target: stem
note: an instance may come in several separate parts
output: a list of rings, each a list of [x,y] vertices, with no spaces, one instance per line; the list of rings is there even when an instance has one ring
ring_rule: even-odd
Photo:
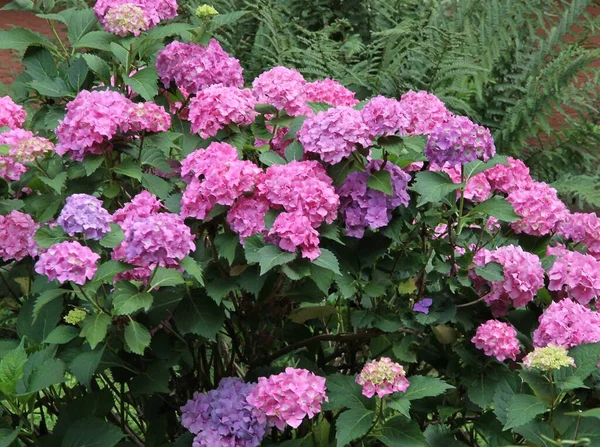
[[[101,308],[97,302],[88,296],[80,285],[77,285],[78,288],[81,293],[84,297],[86,301],[87,301],[91,304],[101,313],[105,313],[103,309]]]
[[[458,226],[457,231],[457,236],[461,234],[462,228],[462,222],[461,220],[463,216],[465,195],[466,181],[464,171],[464,165],[461,165],[461,183],[464,183],[460,190],[461,196],[460,194],[459,213],[457,222]]]
[[[491,292],[484,295],[478,299],[474,301],[462,304],[455,305],[456,308],[462,308],[471,306],[476,304],[482,301],[487,297],[489,296]]]
[[[47,19],[47,21],[49,25],[50,26],[54,36],[59,43],[67,61],[68,62],[70,57],[69,53],[62,40],[58,34],[56,29],[54,25],[54,21]]]

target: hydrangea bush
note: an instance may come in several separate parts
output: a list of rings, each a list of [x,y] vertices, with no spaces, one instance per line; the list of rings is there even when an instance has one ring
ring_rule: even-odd
[[[595,214],[570,212],[551,186],[534,180],[522,161],[497,154],[490,131],[467,116],[457,116],[431,92],[407,92],[399,98],[364,98],[332,79],[310,79],[292,68],[274,67],[251,80],[244,77],[243,67],[211,35],[218,27],[234,25],[240,13],[221,15],[210,5],[177,4],[174,0],[98,0],[93,9],[52,10],[53,2],[42,2],[38,14],[54,26],[65,23],[68,40],[59,42],[21,28],[0,32],[0,47],[24,50],[24,70],[0,102],[0,364],[0,445],[81,446],[341,447],[346,446],[600,446],[597,418],[600,348],[600,220]]]

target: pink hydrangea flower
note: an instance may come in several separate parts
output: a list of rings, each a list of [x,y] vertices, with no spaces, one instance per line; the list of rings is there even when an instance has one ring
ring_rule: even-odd
[[[529,173],[529,168],[520,160],[509,157],[507,160],[510,165],[499,164],[483,172],[493,189],[506,193],[510,193],[514,190],[523,189],[527,188],[533,181]]]
[[[311,82],[305,84],[305,93],[307,102],[316,102],[325,103],[335,107],[340,106],[346,106],[353,107],[359,102],[355,97],[355,93],[345,87],[335,80],[327,78],[323,80]]]
[[[395,99],[382,96],[376,96],[367,102],[360,112],[364,122],[369,129],[369,134],[370,138],[394,135],[399,133],[403,134],[410,124],[410,120],[403,107],[400,102]]]
[[[504,271],[504,280],[491,282],[480,278],[473,270],[472,275],[476,279],[476,283],[480,288],[485,284],[490,290],[485,299],[486,304],[491,308],[494,317],[507,315],[511,304],[515,307],[523,307],[533,300],[538,290],[544,286],[544,270],[540,260],[536,255],[526,252],[519,246],[508,245],[491,251],[483,248],[475,254],[473,261],[474,265],[482,267],[491,262],[502,264]]]
[[[556,302],[551,303],[539,318],[539,326],[533,333],[533,344],[537,347],[544,347],[550,344],[569,348],[583,344],[600,342],[600,313],[589,309],[570,299],[566,298]]]
[[[207,47],[192,43],[172,42],[158,53],[156,64],[158,74],[163,84],[168,88],[172,81],[179,88],[190,94],[196,93],[211,85],[220,84],[224,86],[237,87],[243,87],[242,69],[238,60],[229,56],[215,39],[211,39]]]
[[[483,171],[469,178],[464,191],[464,198],[472,201],[481,202],[486,200],[491,196],[492,188]],[[441,171],[447,173],[454,183],[461,183],[462,180],[460,167],[451,165],[446,162],[442,167],[435,163],[431,163],[428,170],[435,171]],[[457,191],[457,198],[460,197],[460,191]]]
[[[193,152],[183,159],[181,165],[181,174],[183,182],[190,183],[195,178],[208,175],[213,168],[221,164],[238,160],[238,153],[236,148],[227,143],[213,142],[205,149],[199,149]]]
[[[34,236],[38,226],[29,215],[15,210],[4,216],[0,216],[0,259],[6,262],[14,260],[19,261],[28,256],[36,256],[38,251]]]
[[[524,189],[514,189],[508,194],[507,199],[512,205],[516,214],[522,218],[518,221],[511,223],[511,226],[516,233],[523,233],[531,235],[541,236],[550,234],[556,230],[557,226],[564,218],[567,212],[566,206],[558,197],[556,190],[545,183],[536,182],[532,182]]]
[[[198,93],[196,97],[192,99],[190,103],[188,120],[190,120],[192,132],[199,133],[202,138],[209,138],[216,135],[218,131],[231,124],[242,125],[248,125],[252,123],[257,115],[254,109],[256,101],[249,89],[241,89],[234,87],[228,87],[220,85],[214,85],[206,88]]]
[[[143,131],[152,132],[164,132],[168,131],[171,125],[171,116],[167,113],[163,107],[152,102],[144,102],[140,103],[132,103],[129,108],[126,120],[121,125],[122,132],[139,132]]]
[[[134,197],[131,201],[127,203],[120,209],[114,212],[112,217],[112,221],[120,226],[125,231],[130,227],[132,223],[139,219],[143,219],[158,213],[163,207],[162,203],[152,194],[147,191],[142,191]]]
[[[596,260],[593,256],[571,251],[566,251],[560,256],[558,256],[548,273],[549,281],[548,290],[565,292],[567,295],[572,297],[581,304],[586,305],[600,294],[600,261]]]
[[[162,21],[177,17],[177,0],[97,0],[93,10],[106,31],[124,37],[131,33],[137,36],[142,32],[157,25]]]
[[[347,234],[351,237],[362,238],[367,228],[375,229],[387,226],[392,218],[392,212],[400,206],[408,206],[410,198],[408,192],[408,183],[411,179],[410,175],[391,163],[385,165],[384,170],[390,173],[393,194],[389,195],[383,192],[369,188],[367,183],[371,173],[380,170],[383,163],[380,159],[369,163],[365,172],[353,172],[348,176],[338,191],[340,198],[340,211],[343,215]]]
[[[249,197],[242,196],[238,198],[227,214],[227,220],[231,229],[239,235],[242,242],[246,238],[258,233],[264,233],[266,229],[264,219],[270,207],[269,202],[258,194],[255,194]]]
[[[311,110],[306,104],[306,98],[305,88],[306,82],[302,75],[296,70],[278,66],[267,71],[258,76],[253,82],[253,93],[258,103],[270,104],[280,110],[285,110],[289,115],[294,116],[305,114]]]
[[[587,252],[596,256],[600,254],[600,218],[594,213],[568,213],[562,221],[558,223],[557,231],[563,238],[570,239],[577,243],[583,243],[587,248]]]
[[[47,276],[50,281],[57,280],[61,283],[71,281],[79,285],[84,285],[86,281],[92,279],[97,269],[97,262],[100,258],[100,255],[96,254],[89,248],[75,241],[67,241],[53,245],[40,255],[39,259],[35,265],[35,271],[39,274]]]
[[[297,135],[299,142],[303,145],[305,152],[317,154],[324,163],[337,163],[346,158],[356,149],[358,144],[368,148],[373,143],[369,138],[369,130],[362,117],[361,112],[348,107],[342,106],[319,112],[314,116],[306,119]]]
[[[448,122],[453,115],[446,107],[445,104],[434,95],[424,91],[415,92],[411,90],[403,95],[400,101],[405,113],[409,118],[409,124],[403,131],[409,135],[426,135],[431,134],[438,125]]]
[[[448,163],[453,166],[470,162],[477,159],[488,160],[495,155],[496,150],[494,144],[490,131],[486,128],[473,123],[469,118],[462,116],[455,116],[445,123],[443,123],[436,127],[429,136],[425,148],[425,154],[429,161],[442,165]]]
[[[375,393],[381,398],[387,395],[398,392],[405,392],[410,384],[406,378],[404,368],[387,357],[383,357],[378,360],[374,360],[366,364],[359,375],[356,378],[356,382],[362,386],[362,394],[371,399]]]
[[[17,162],[13,157],[0,155],[0,178],[4,179],[7,182],[18,181],[21,177],[27,170],[25,166]]]
[[[258,410],[256,415],[263,419],[265,414],[269,422],[281,430],[285,428],[286,424],[294,428],[299,427],[305,417],[311,419],[321,411],[321,405],[323,401],[328,401],[326,394],[326,381],[324,377],[320,377],[304,369],[298,369],[287,367],[285,372],[267,377],[260,377],[257,384],[247,398],[247,402]]]
[[[11,129],[21,128],[25,121],[27,115],[23,107],[13,102],[12,98],[8,96],[0,97],[0,127],[8,126]]]
[[[67,113],[56,130],[58,141],[56,152],[60,155],[66,155],[77,161],[82,161],[86,154],[102,154],[104,148],[107,148],[107,142],[115,136],[123,123],[127,122],[131,105],[131,101],[120,93],[111,91],[92,91],[82,90],[75,99],[67,104]]]
[[[475,336],[471,340],[477,348],[484,351],[485,355],[495,357],[501,362],[508,358],[515,360],[520,351],[519,343],[517,337],[517,333],[513,326],[496,320],[488,320],[477,328]]]
[[[9,154],[16,162],[23,163],[29,163],[42,156],[46,153],[54,149],[54,144],[45,138],[35,136],[32,132],[21,129],[13,129],[0,134],[0,145],[9,145]]]
[[[282,208],[288,212],[299,212],[307,216],[313,227],[317,229],[323,222],[332,223],[337,216],[337,210],[339,206],[339,197],[335,191],[332,180],[327,174],[322,165],[315,161],[294,161],[284,165],[274,165],[268,168],[265,174],[257,184],[257,189],[260,195],[268,200],[273,208]]]
[[[57,219],[57,222],[69,236],[73,236],[77,233],[82,233],[86,239],[98,240],[104,237],[110,230],[111,216],[107,210],[103,208],[103,203],[95,197],[87,194],[73,194],[67,198],[66,203]]]
[[[275,241],[278,246],[285,251],[294,252],[299,248],[303,257],[313,260],[319,257],[321,253],[319,246],[319,234],[313,227],[309,218],[300,212],[282,212],[275,220],[272,227],[269,231],[268,236]]]

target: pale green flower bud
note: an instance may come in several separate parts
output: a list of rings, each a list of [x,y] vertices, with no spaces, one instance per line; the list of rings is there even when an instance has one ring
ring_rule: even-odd
[[[527,368],[533,368],[545,371],[549,371],[562,368],[563,367],[576,366],[573,358],[568,355],[568,351],[563,347],[554,345],[549,345],[543,348],[537,347],[523,359],[523,365]]]
[[[195,13],[197,17],[202,18],[208,18],[219,14],[219,12],[212,6],[205,4],[203,4],[197,8]]]
[[[69,323],[70,324],[75,325],[84,320],[87,316],[88,315],[86,311],[82,309],[72,309],[64,318],[65,322]]]

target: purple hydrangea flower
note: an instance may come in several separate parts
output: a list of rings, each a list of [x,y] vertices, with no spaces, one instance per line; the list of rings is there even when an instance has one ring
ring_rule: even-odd
[[[67,198],[66,203],[58,217],[57,222],[69,236],[73,236],[77,233],[83,233],[86,239],[98,240],[105,236],[110,230],[109,224],[113,219],[107,210],[103,208],[102,201],[88,194],[74,194]]]
[[[255,409],[248,403],[246,399],[256,385],[249,383],[244,383],[241,379],[230,377],[221,380],[217,389],[212,390],[205,394],[195,393],[193,399],[189,400],[181,409],[182,413],[182,425],[196,435],[193,446],[198,447],[208,446],[213,447],[255,447],[259,446],[266,432],[267,424],[265,418],[257,418]]]
[[[434,301],[430,298],[423,298],[423,299],[415,303],[413,307],[413,311],[427,314],[429,313],[429,309],[433,302]]]

